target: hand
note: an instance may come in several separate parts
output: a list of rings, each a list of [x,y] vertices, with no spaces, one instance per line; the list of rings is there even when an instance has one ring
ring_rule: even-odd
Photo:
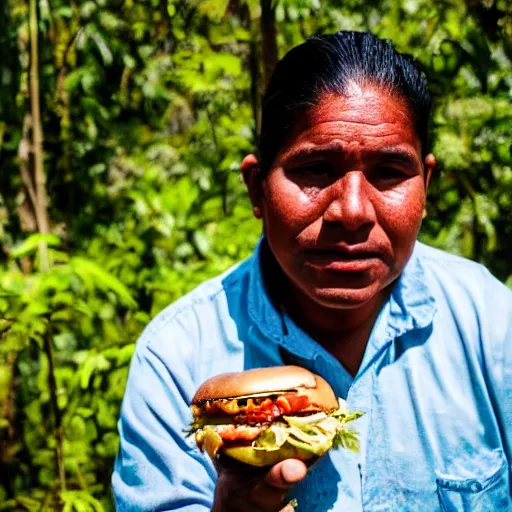
[[[265,474],[259,474],[230,471],[218,465],[219,473],[212,512],[291,512],[295,509],[290,505],[286,505],[287,489],[303,479],[307,473],[307,468],[304,463],[296,459],[287,459],[275,465]]]

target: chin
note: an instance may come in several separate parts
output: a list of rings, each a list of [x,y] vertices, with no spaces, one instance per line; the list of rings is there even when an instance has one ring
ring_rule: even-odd
[[[309,296],[312,300],[321,306],[333,309],[353,309],[362,306],[371,301],[394,280],[392,270],[382,263],[374,266],[365,272],[340,272],[325,270],[310,269],[306,267],[302,267],[301,278],[295,281],[305,294]]]
[[[353,288],[318,288],[311,290],[308,294],[314,301],[323,306],[334,309],[353,309],[362,306],[373,299],[379,292],[380,287],[376,284],[375,285],[357,289]]]

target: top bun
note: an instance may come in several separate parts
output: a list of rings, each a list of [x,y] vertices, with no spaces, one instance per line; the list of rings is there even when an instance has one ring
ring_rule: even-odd
[[[226,373],[210,378],[199,387],[192,400],[192,405],[198,405],[202,402],[209,400],[250,397],[257,395],[267,395],[289,391],[295,391],[302,395],[308,395],[311,403],[321,407],[322,409],[333,410],[337,409],[339,405],[336,397],[330,385],[321,377],[303,368],[296,366],[278,366],[274,367],[253,369],[240,372]]]

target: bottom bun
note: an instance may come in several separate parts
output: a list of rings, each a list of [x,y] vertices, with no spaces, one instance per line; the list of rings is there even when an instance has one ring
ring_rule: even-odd
[[[317,457],[311,453],[295,447],[286,442],[279,450],[268,451],[255,449],[251,446],[227,447],[224,446],[221,450],[223,454],[234,459],[246,464],[257,467],[262,467],[271,466],[286,459],[293,458],[301,460],[305,462],[311,461]]]

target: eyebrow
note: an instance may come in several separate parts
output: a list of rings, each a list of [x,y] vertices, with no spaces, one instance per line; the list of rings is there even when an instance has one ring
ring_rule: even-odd
[[[315,146],[309,146],[301,147],[293,149],[283,155],[283,160],[287,162],[287,163],[291,163],[297,160],[300,160],[314,156],[319,156],[337,155],[341,154],[346,153],[341,143],[332,143],[327,145]]]
[[[394,147],[385,147],[371,153],[377,158],[382,158],[383,156],[385,160],[403,164],[411,167],[421,166],[421,161],[415,153],[403,149],[399,149]]]
[[[347,151],[343,147],[341,143],[337,142],[325,145],[300,147],[290,151],[283,156],[283,160],[288,164],[308,158],[315,157],[340,156],[346,155]],[[415,153],[410,151],[391,146],[369,151],[365,151],[364,154],[376,159],[383,159],[389,162],[393,162],[413,167],[421,165],[421,162]]]

